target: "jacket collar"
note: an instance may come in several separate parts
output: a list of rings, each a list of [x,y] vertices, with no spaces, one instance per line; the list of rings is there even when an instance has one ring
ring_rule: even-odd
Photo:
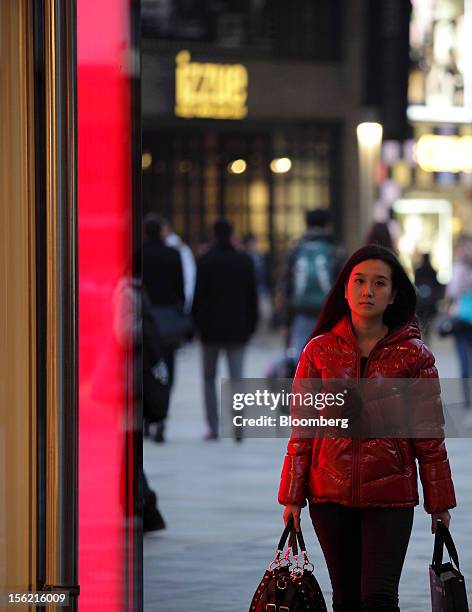
[[[409,339],[417,338],[421,338],[421,334],[418,325],[414,320],[388,332],[387,336],[378,343],[385,346]],[[353,347],[357,347],[357,341],[354,334],[350,317],[345,315],[331,330],[331,332]]]
[[[332,242],[332,237],[329,231],[324,228],[314,227],[312,228],[308,228],[301,237],[300,242],[310,241],[317,240],[325,240],[329,242]]]

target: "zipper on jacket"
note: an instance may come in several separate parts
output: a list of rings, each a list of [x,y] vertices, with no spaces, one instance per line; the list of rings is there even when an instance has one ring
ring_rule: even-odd
[[[360,454],[361,438],[353,438],[353,452],[351,496],[353,505],[358,505],[360,501]],[[364,369],[364,375],[366,375],[371,357],[376,351],[384,339],[383,337],[373,348],[369,354]],[[360,365],[361,357],[357,342],[356,340],[357,349],[356,347],[357,361],[357,377],[358,385],[360,382]]]
[[[360,498],[360,439],[354,437],[352,441],[353,445],[352,479],[352,490],[351,494],[352,498],[352,503],[354,506],[359,504]],[[360,364],[361,356],[359,351],[357,351],[357,380],[359,385],[360,379]],[[367,360],[364,372],[366,371],[368,362]]]
[[[313,457],[312,467],[317,467],[321,447],[322,439],[323,438],[316,438],[315,441],[315,447]]]
[[[353,455],[352,478],[352,501],[353,505],[357,505],[359,503],[360,495],[360,439],[356,438],[353,441]]]

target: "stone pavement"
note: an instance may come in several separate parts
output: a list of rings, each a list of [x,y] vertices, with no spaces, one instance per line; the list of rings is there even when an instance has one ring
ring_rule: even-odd
[[[144,463],[152,487],[158,491],[161,510],[168,524],[167,530],[144,536],[144,610],[163,612],[241,612],[248,610],[251,597],[266,567],[273,557],[282,526],[282,507],[277,504],[276,496],[286,441],[281,439],[249,439],[238,445],[231,440],[202,442],[204,427],[199,345],[195,343],[179,353],[177,380],[168,429],[168,442],[161,446],[145,440]],[[472,604],[472,483],[470,475],[472,460],[472,439],[449,439],[448,446],[459,505],[452,513],[451,530],[459,550],[462,570],[468,582],[469,600]],[[429,517],[419,505],[415,512],[414,526],[400,586],[401,612],[426,612],[430,609],[428,567],[431,558],[433,539],[430,533]],[[281,354],[280,341],[276,336],[262,335],[252,342],[247,356],[246,377],[263,377],[270,362]],[[305,509],[302,519],[308,551],[330,610],[331,593],[328,574]],[[432,343],[442,377],[456,376],[455,356],[449,341]]]

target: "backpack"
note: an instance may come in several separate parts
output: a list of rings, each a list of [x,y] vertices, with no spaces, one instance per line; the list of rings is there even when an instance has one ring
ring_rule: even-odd
[[[325,240],[308,240],[301,243],[296,250],[292,270],[293,280],[292,307],[296,310],[318,313],[334,281],[335,259],[333,246]]]

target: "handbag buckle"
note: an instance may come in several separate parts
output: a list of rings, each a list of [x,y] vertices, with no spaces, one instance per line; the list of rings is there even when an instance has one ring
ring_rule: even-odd
[[[288,586],[287,579],[285,576],[280,576],[282,577],[278,578],[276,585],[279,590],[285,590],[287,587]]]
[[[266,612],[276,612],[277,608],[275,604],[266,604]]]
[[[291,573],[292,577],[298,577],[303,575],[303,568],[299,565],[298,564],[292,569]]]

